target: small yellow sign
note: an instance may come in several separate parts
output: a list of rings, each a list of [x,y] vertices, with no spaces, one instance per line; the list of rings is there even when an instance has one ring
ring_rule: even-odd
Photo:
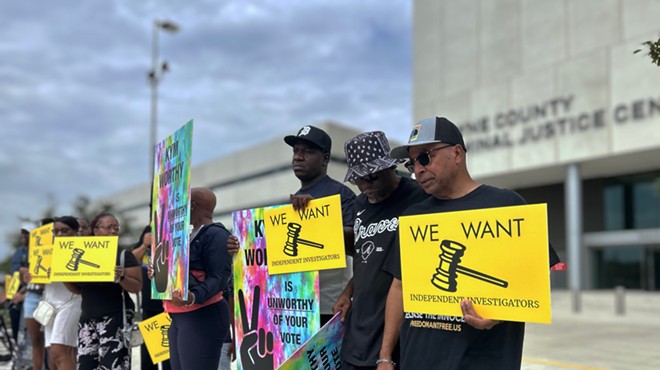
[[[20,275],[19,271],[15,271],[12,275],[6,275],[6,279],[5,283],[6,289],[6,295],[7,299],[12,299],[14,295],[18,292],[20,285]]]
[[[45,284],[50,283],[50,272],[53,243],[53,223],[49,223],[33,230],[30,233],[29,251],[28,260],[29,272],[31,276],[30,283],[41,284]]]
[[[117,258],[118,236],[97,236],[79,237],[56,237],[53,248],[51,281],[66,282],[113,282],[115,278],[115,270]]]
[[[266,242],[268,274],[278,274],[340,268],[346,267],[340,194],[311,200],[305,210],[296,212],[291,205],[264,209],[264,224]]]
[[[171,322],[171,318],[167,312],[164,312],[138,323],[138,326],[143,337],[145,344],[150,355],[151,359],[154,364],[161,362],[170,358],[168,330]]]
[[[459,303],[468,297],[473,303],[478,314],[486,318],[512,321],[550,323],[551,318],[547,214],[546,204],[536,204],[455,212],[407,216],[400,217],[399,234],[400,238],[404,310],[408,312],[462,316]]]

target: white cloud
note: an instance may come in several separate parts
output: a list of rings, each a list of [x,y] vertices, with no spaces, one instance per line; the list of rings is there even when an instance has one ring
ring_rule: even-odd
[[[0,205],[0,245],[5,244],[4,235],[20,227],[19,215],[37,219],[53,194],[63,214],[76,196],[82,194],[98,197],[147,181],[149,106],[150,92],[146,76],[150,63],[152,19],[172,19],[181,25],[178,34],[159,33],[161,59],[169,61],[172,70],[164,76],[159,87],[159,138],[168,135],[190,119],[195,118],[194,161],[198,163],[255,143],[293,132],[302,125],[328,118],[366,130],[379,129],[400,140],[406,138],[410,117],[410,31],[410,1],[243,1],[77,1],[70,0],[54,2],[3,2],[0,6],[0,56],[0,118],[3,128],[0,157]]]

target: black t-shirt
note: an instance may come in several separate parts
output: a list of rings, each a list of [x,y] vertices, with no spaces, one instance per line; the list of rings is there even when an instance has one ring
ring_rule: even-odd
[[[342,211],[342,220],[344,226],[352,226],[354,221],[353,218],[353,207],[356,197],[354,192],[350,188],[336,180],[333,179],[328,176],[326,176],[310,186],[301,188],[295,193],[296,195],[303,194],[310,194],[314,199],[338,194],[340,195]]]
[[[523,322],[503,322],[488,330],[478,330],[465,323],[461,317],[405,313],[400,335],[401,353],[400,369],[411,370],[433,368],[450,370],[455,369],[502,369],[520,369],[525,326]],[[525,200],[515,192],[486,185],[482,185],[462,198],[446,200],[430,197],[406,210],[403,215],[412,215],[511,206],[526,204]],[[401,272],[399,244],[397,241],[395,257],[387,262],[385,269],[401,280]],[[550,246],[550,266],[559,261],[557,257]]]
[[[353,208],[356,197],[354,192],[345,185],[327,176],[326,176],[310,186],[299,189],[295,194],[310,194],[314,199],[338,194],[340,195],[342,211],[342,221],[344,226],[352,227],[354,222],[353,215]],[[320,315],[332,315],[332,307],[350,279],[351,274],[349,269],[330,269],[319,271],[320,299]]]
[[[135,310],[134,304],[128,293],[117,283],[98,282],[92,283],[82,283],[78,284],[81,291],[82,300],[81,307],[82,308],[81,319],[89,319],[98,318],[115,314],[122,311],[122,292],[124,292],[125,301],[127,310]],[[127,251],[124,254],[124,268],[139,266],[139,263],[131,252]],[[121,249],[118,249],[116,263],[119,267],[120,263]]]
[[[353,279],[354,285],[352,306],[348,313],[346,321],[346,330],[342,345],[342,360],[357,366],[375,366],[379,354],[383,335],[386,299],[393,277],[382,269],[385,262],[394,252],[394,244],[398,228],[398,216],[408,207],[429,197],[415,181],[409,178],[401,178],[399,185],[387,199],[379,203],[371,204],[365,195],[358,196],[355,203],[355,252],[353,262]]]

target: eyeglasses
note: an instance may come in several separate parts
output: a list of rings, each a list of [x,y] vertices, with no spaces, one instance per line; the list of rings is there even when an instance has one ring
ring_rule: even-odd
[[[427,151],[418,155],[415,159],[411,159],[403,165],[409,170],[410,173],[414,173],[415,163],[419,163],[421,166],[425,166],[429,165],[431,160],[430,153],[447,148],[456,146],[452,144],[434,148]]]
[[[96,226],[97,229],[102,229],[108,231],[118,231],[120,230],[120,226],[118,225],[110,225],[108,226]]]
[[[352,180],[348,181],[351,183],[355,185],[356,185],[361,182],[365,182],[372,183],[380,179],[380,172],[376,172],[378,173],[369,174],[365,176],[356,178]]]

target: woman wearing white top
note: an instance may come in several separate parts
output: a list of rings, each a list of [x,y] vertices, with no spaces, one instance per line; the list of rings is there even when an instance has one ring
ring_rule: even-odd
[[[43,299],[57,309],[57,313],[49,325],[45,326],[45,345],[49,352],[49,366],[51,370],[76,370],[76,354],[78,338],[78,323],[81,312],[81,296],[71,293],[62,282],[53,282],[46,285],[44,290]],[[76,236],[80,226],[75,217],[65,216],[56,219],[53,227],[54,237]]]

